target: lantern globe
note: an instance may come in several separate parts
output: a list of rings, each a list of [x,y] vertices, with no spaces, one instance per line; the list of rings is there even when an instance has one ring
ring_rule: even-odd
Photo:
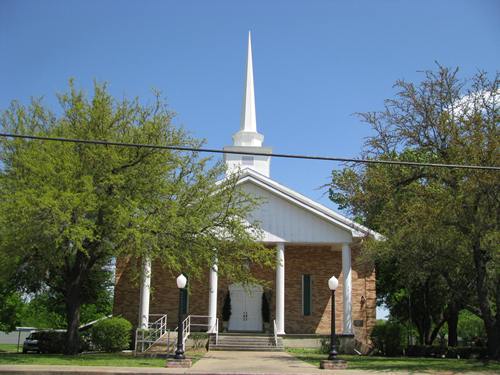
[[[332,276],[328,281],[328,285],[329,289],[333,291],[337,289],[338,285],[338,279],[334,276]]]
[[[182,289],[186,287],[187,282],[187,278],[182,274],[180,274],[177,278],[176,280],[177,286],[180,289]]]

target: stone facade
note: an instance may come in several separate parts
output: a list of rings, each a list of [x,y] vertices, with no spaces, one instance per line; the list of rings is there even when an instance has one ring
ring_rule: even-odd
[[[330,333],[331,296],[328,286],[328,280],[333,274],[340,280],[336,293],[336,333],[342,333],[343,322],[342,289],[342,255],[340,245],[292,245],[285,246],[285,334],[310,334],[325,335]],[[367,349],[369,334],[376,321],[376,303],[375,274],[372,267],[364,265],[359,261],[359,247],[352,246],[352,309],[355,337],[362,345],[361,349]],[[139,303],[139,278],[134,270],[139,270],[130,259],[122,258],[117,261],[114,310],[114,315],[121,315],[137,326]],[[179,298],[175,280],[177,275],[166,269],[158,262],[153,262],[152,269],[150,314],[167,314],[170,328],[176,327]],[[189,314],[200,315],[208,315],[209,286],[207,273],[190,283],[188,308]],[[253,266],[251,270],[254,275],[266,282],[263,286],[270,305],[271,321],[275,319],[275,270]],[[302,276],[305,274],[311,275],[312,287],[312,296],[311,315],[305,317],[302,313]],[[217,315],[221,323],[222,308],[229,284],[226,279],[218,278]]]

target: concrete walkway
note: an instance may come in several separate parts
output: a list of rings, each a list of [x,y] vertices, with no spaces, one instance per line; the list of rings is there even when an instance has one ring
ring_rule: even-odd
[[[332,372],[319,369],[307,363],[300,360],[285,352],[262,352],[240,351],[210,351],[191,368],[186,372],[196,374],[234,374],[238,373],[245,374],[328,374]]]

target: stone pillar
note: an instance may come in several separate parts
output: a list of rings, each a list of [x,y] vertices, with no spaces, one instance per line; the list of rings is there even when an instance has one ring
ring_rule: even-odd
[[[151,284],[151,259],[148,257],[144,257],[142,267],[140,298],[139,326],[140,328],[144,329],[148,329],[149,317],[150,288]]]
[[[348,243],[344,243],[342,246],[342,262],[343,284],[343,334],[353,334],[352,321],[352,280],[351,271],[352,273],[351,264],[351,250]]]
[[[210,269],[209,280],[209,304],[208,308],[209,322],[208,333],[212,333],[215,332],[215,328],[217,313],[217,303],[218,281],[218,270],[216,262]]]
[[[284,329],[285,325],[284,319],[285,321],[285,253],[284,255],[285,247],[285,243],[278,243],[276,248],[277,252],[276,279],[276,320],[277,334],[286,334]]]

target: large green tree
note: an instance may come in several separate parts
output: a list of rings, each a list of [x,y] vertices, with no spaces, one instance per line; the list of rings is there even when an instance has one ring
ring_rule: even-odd
[[[34,292],[49,289],[63,297],[68,328],[67,353],[76,353],[78,349],[78,330],[82,304],[95,301],[107,277],[110,261],[119,256],[148,257],[158,259],[171,269],[186,272],[193,278],[202,274],[216,258],[221,273],[230,278],[251,280],[246,262],[272,264],[272,252],[254,241],[260,232],[256,225],[246,221],[247,214],[259,203],[236,187],[237,175],[223,179],[224,165],[200,157],[197,153],[139,147],[124,147],[3,138],[0,142],[0,256],[3,275],[23,291]],[[56,115],[35,99],[28,107],[15,102],[1,115],[2,132],[57,137],[103,140],[128,143],[199,147],[202,143],[172,124],[172,114],[158,94],[151,104],[142,104],[137,100],[116,100],[108,93],[106,85],[96,84],[90,97],[70,83],[70,90],[58,96],[61,109]]]
[[[446,168],[379,166],[370,165],[363,167],[349,166],[333,174],[330,197],[342,207],[347,209],[368,225],[386,235],[387,240],[372,246],[374,256],[378,263],[381,297],[390,302],[404,301],[409,304],[413,295],[413,307],[426,308],[427,323],[421,325],[437,327],[445,318],[451,327],[451,336],[455,336],[459,309],[467,308],[482,318],[488,338],[488,349],[491,356],[500,356],[500,233],[499,226],[500,204],[500,172]],[[458,71],[439,66],[437,71],[427,71],[422,81],[416,84],[402,80],[395,83],[396,98],[387,100],[383,111],[360,114],[361,118],[373,128],[374,135],[367,139],[363,154],[365,158],[388,159],[454,164],[500,165],[499,101],[500,97],[498,73],[492,77],[481,71],[467,81],[458,78]],[[426,298],[440,295],[439,300]]]

